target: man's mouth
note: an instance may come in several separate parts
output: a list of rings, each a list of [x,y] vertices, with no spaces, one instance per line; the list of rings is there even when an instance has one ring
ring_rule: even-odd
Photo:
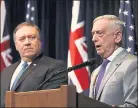
[[[102,46],[100,45],[97,45],[95,46],[97,50],[98,49]]]
[[[28,50],[32,50],[34,48],[26,48],[25,51]]]

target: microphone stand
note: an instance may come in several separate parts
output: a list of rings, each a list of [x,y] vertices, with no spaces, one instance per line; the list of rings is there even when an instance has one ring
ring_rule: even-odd
[[[72,72],[70,71],[74,70],[87,66],[92,65],[96,63],[96,59],[95,58],[91,58],[93,59],[88,60],[85,62],[81,63],[81,64],[70,67],[67,69],[61,70],[54,73],[51,77],[52,77],[58,73],[67,72]],[[44,80],[36,89],[37,90],[39,90],[47,81],[48,80]]]

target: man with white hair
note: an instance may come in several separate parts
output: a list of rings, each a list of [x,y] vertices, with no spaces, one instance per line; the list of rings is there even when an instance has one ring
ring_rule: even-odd
[[[99,55],[103,58],[103,62],[98,68],[94,70],[91,76],[90,93],[90,97],[95,99],[113,106],[126,107],[137,107],[137,58],[136,56],[129,53],[123,48],[121,47],[122,45],[123,29],[124,25],[122,21],[117,17],[113,15],[104,15],[98,17],[93,21],[92,36],[92,41],[94,42],[97,53]]]

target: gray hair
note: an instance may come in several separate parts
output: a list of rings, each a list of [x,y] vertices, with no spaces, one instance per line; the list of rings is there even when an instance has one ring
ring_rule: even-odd
[[[113,25],[114,28],[117,27],[119,28],[122,33],[123,33],[124,26],[124,22],[120,20],[117,16],[113,15],[103,15],[101,16],[100,16],[94,19],[93,23],[93,25],[95,21],[96,23],[96,21],[101,19],[105,19],[109,20],[111,25]]]
[[[34,24],[30,22],[24,22],[20,24],[15,28],[15,29],[13,33],[13,38],[15,43],[15,35],[16,33],[21,27],[26,26],[30,26],[36,28],[37,32],[38,30],[38,35],[40,38],[40,31],[39,27]]]

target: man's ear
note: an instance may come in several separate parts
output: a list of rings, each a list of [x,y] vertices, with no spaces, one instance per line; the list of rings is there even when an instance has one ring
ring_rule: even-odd
[[[122,32],[120,31],[116,31],[114,34],[115,39],[115,43],[119,43],[122,39]]]

